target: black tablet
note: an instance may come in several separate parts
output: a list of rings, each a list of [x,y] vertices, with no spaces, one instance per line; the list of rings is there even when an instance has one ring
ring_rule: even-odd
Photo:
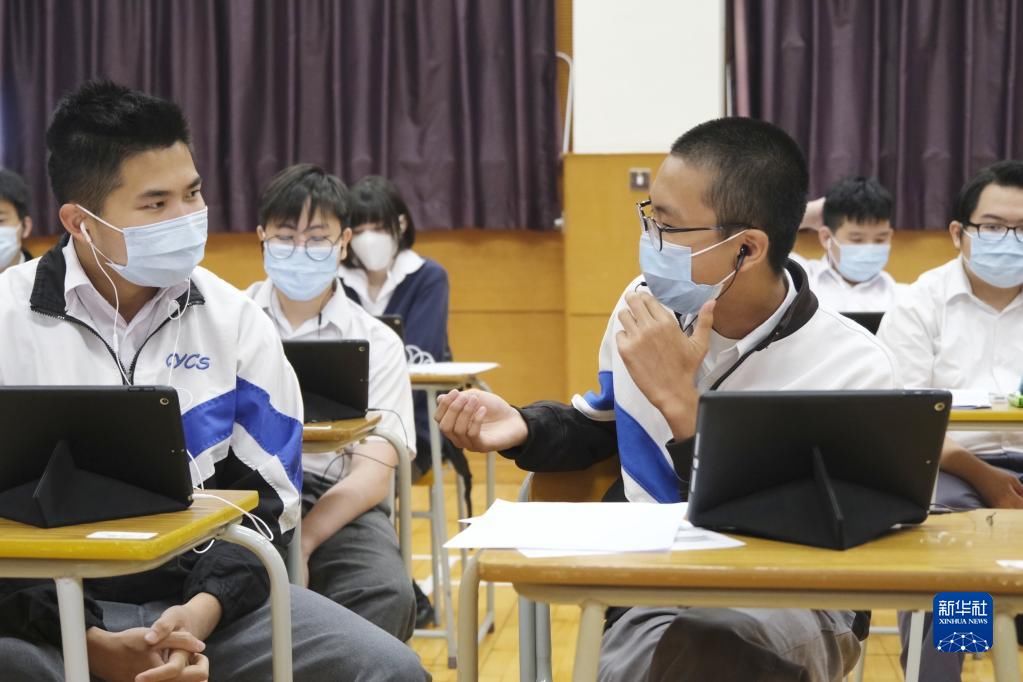
[[[193,488],[176,390],[170,387],[138,386],[104,386],[82,387],[56,386],[0,387],[0,433],[4,434],[0,451],[0,517],[44,527],[51,527],[181,510],[190,506]]]
[[[365,417],[368,406],[369,344],[367,340],[302,340],[298,341],[283,341],[285,353],[295,371],[300,385],[304,404],[304,421],[308,423]]]
[[[951,394],[945,390],[908,391],[759,392],[708,392],[700,398],[693,466],[690,478],[689,518],[695,525],[824,547],[845,548],[866,542],[898,524],[915,524],[926,520],[938,471],[940,454],[951,407]]]
[[[386,325],[390,328],[404,341],[404,332],[403,319],[400,315],[392,314],[385,314],[377,317],[378,320]]]

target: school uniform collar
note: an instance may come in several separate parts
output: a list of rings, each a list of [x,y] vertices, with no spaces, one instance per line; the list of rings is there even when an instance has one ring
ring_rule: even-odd
[[[716,390],[726,380],[752,355],[767,348],[773,343],[792,335],[807,324],[819,308],[818,300],[809,287],[807,274],[799,264],[789,258],[784,269],[791,285],[791,291],[787,292],[785,301],[763,324],[741,340],[748,342],[743,344],[744,350],[740,350],[739,358],[729,369],[716,379],[710,390]]]
[[[329,326],[335,327],[343,338],[349,336],[351,328],[356,304],[348,299],[339,280],[335,280],[336,284],[334,291],[316,318],[316,329],[321,330]],[[290,330],[290,324],[285,316],[271,279],[267,279],[259,283],[252,296],[254,302],[280,326],[285,326]],[[291,329],[292,334],[297,333],[298,329]],[[308,323],[303,322],[299,330]]]
[[[65,235],[62,239],[40,258],[29,302],[32,310],[63,317],[67,315],[67,295],[74,288],[85,285],[94,288],[88,279],[70,244],[70,235]],[[205,298],[192,278],[188,284],[180,283],[181,293],[173,292],[180,307],[205,304]],[[65,255],[65,247],[71,248],[74,263],[69,265],[69,260]]]
[[[419,270],[425,264],[425,259],[410,248],[399,252],[388,272],[387,278],[378,295],[377,300],[388,296],[411,274]],[[345,285],[352,289],[363,302],[370,302],[368,275],[364,269],[342,266],[342,275]]]

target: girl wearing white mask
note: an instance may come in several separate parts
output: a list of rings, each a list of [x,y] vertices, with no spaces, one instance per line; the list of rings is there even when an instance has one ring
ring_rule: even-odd
[[[405,344],[417,354],[425,353],[437,361],[451,360],[447,329],[449,296],[449,281],[445,269],[434,260],[422,257],[412,249],[415,239],[415,227],[411,213],[396,186],[384,177],[368,175],[351,188],[348,222],[354,232],[349,251],[340,268],[346,294],[373,315],[393,315],[401,317]],[[416,443],[416,455],[413,478],[428,471],[431,465],[431,450],[425,393],[419,391],[414,394]],[[450,461],[466,483],[467,498],[471,485],[471,474],[463,452],[444,438],[442,457]],[[432,620],[433,611],[425,595],[417,590],[417,626],[424,626]]]
[[[30,235],[32,228],[32,221],[28,214],[29,208],[29,192],[26,184],[20,176],[10,170],[0,169],[0,273],[12,266],[31,260],[32,256],[23,246],[23,240]]]

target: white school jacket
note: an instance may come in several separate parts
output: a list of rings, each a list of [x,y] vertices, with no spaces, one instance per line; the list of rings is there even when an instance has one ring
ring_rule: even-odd
[[[121,358],[126,378],[135,385],[172,385],[178,390],[186,444],[197,466],[192,467],[193,484],[199,471],[207,487],[233,487],[255,489],[261,494],[257,511],[278,535],[295,527],[300,511],[302,407],[297,381],[270,320],[253,302],[235,288],[199,266],[192,274],[190,289],[165,310],[154,309],[150,333],[143,337],[136,353]],[[94,323],[69,316],[65,299],[66,256],[59,245],[40,258],[8,269],[0,277],[0,380],[0,385],[123,385],[109,338],[97,331]],[[170,315],[180,307],[185,309],[176,320]],[[117,415],[111,415],[110,427],[117,428]]]

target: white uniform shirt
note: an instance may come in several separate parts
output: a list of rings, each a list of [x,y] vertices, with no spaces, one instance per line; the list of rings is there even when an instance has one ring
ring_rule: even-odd
[[[126,323],[123,317],[118,314],[115,327],[115,307],[110,305],[99,293],[89,280],[79,260],[71,240],[62,250],[67,265],[64,288],[68,314],[92,326],[103,338],[106,343],[116,350],[122,365],[128,370],[141,345],[170,314],[179,314],[176,299],[188,290],[188,280],[161,290],[143,306],[131,321]],[[100,263],[106,267],[104,258],[99,256]],[[113,342],[116,330],[117,343]]]
[[[822,305],[840,312],[885,312],[893,307],[900,292],[905,290],[906,285],[897,283],[889,273],[883,271],[873,278],[864,282],[851,284],[834,268],[826,255],[819,259],[809,260],[792,253],[791,258],[797,262],[806,270],[810,287]]]
[[[381,421],[378,428],[386,430],[407,445],[411,457],[415,454],[416,441],[411,386],[403,343],[394,331],[346,297],[340,286],[324,307],[320,315],[306,321],[294,330],[283,313],[271,281],[265,280],[252,285],[245,291],[271,318],[283,340],[335,339],[365,339],[370,345],[369,380],[368,397],[370,412],[375,408],[381,410]],[[345,469],[337,460],[337,453],[311,453],[303,452],[303,471],[336,479]]]
[[[1018,296],[1001,313],[974,296],[960,257],[921,275],[883,320],[878,335],[896,357],[904,381],[909,388],[980,389],[1002,394],[1018,391],[1023,373],[1023,297]],[[1016,432],[949,432],[952,438],[975,454],[980,454],[1023,449],[1023,434]]]
[[[373,316],[383,315],[396,289],[405,279],[409,275],[419,270],[425,262],[422,257],[410,249],[406,249],[398,254],[376,299],[372,300],[369,295],[369,285],[367,273],[360,268],[351,268],[343,265],[339,268],[339,273],[345,284],[358,294],[363,307]]]

